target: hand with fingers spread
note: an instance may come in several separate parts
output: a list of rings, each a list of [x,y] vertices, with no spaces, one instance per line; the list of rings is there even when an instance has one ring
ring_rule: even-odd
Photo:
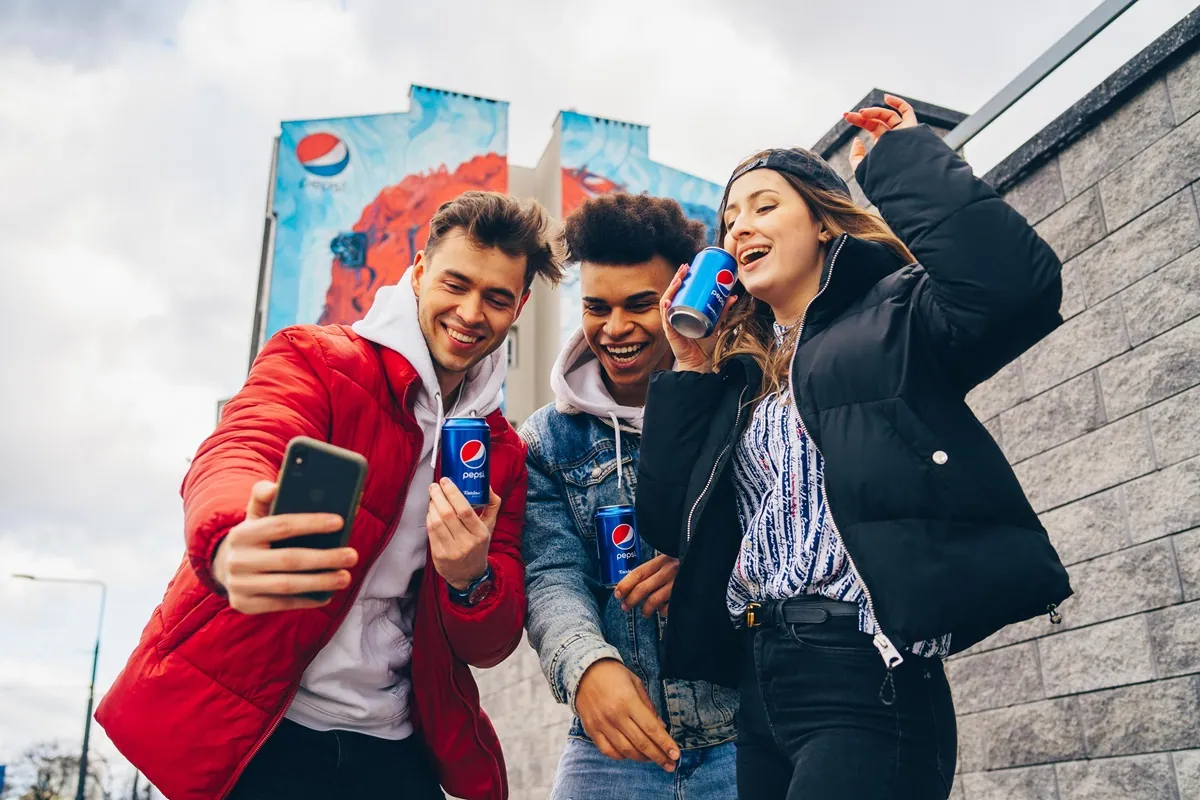
[[[641,762],[653,761],[668,772],[673,772],[680,755],[678,747],[653,709],[652,703],[640,679],[616,659],[602,659],[593,663],[583,674],[576,693],[576,708],[585,731],[604,755],[615,760],[628,759]]]
[[[662,325],[668,342],[681,370],[707,373],[713,371],[712,355],[716,342],[715,332],[707,338],[698,340],[685,337],[673,328],[668,321],[668,311],[688,272],[690,266],[684,263],[676,273],[660,301],[660,312]],[[723,313],[735,302],[737,296],[729,295]]]
[[[666,617],[673,584],[679,567],[679,559],[661,554],[640,565],[624,577],[614,589],[614,596],[622,602],[622,610],[627,611],[641,604],[641,614],[648,619],[656,611]]]
[[[278,611],[319,607],[329,602],[303,597],[308,593],[336,591],[347,587],[352,579],[348,570],[357,562],[357,551],[348,547],[333,549],[291,548],[272,549],[272,543],[300,535],[336,532],[344,526],[339,515],[315,513],[268,515],[277,490],[276,484],[264,480],[254,486],[247,508],[245,520],[233,528],[217,547],[212,564],[213,577],[225,589],[231,607],[246,614],[259,614]]]
[[[857,112],[847,112],[843,114],[845,120],[850,124],[866,130],[875,142],[887,132],[904,128],[915,127],[918,123],[913,106],[902,98],[885,93],[884,99],[889,108],[873,107],[865,108]],[[852,169],[856,169],[868,153],[861,139],[855,138],[852,145],[849,159]]]
[[[442,478],[439,482],[429,485],[430,502],[427,514],[427,529],[435,571],[457,590],[464,590],[476,579],[483,575],[488,566],[488,551],[502,500],[491,491],[488,505],[480,511],[472,507],[458,488],[449,478]]]

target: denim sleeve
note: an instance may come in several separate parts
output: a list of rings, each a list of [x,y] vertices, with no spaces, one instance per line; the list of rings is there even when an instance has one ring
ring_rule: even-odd
[[[582,674],[597,660],[608,658],[622,660],[617,649],[605,640],[594,592],[598,586],[589,561],[586,542],[576,525],[558,481],[546,471],[540,455],[536,431],[528,424],[520,431],[528,446],[528,488],[523,546],[528,604],[527,627],[530,643],[538,653],[542,669],[558,702],[575,707],[575,696]]]

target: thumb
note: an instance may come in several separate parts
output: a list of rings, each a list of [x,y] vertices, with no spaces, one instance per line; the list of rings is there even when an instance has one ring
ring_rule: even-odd
[[[480,516],[487,526],[489,530],[493,529],[497,519],[501,505],[501,498],[493,491],[489,487],[489,501]]]
[[[850,166],[856,170],[858,166],[866,156],[867,152],[863,142],[860,138],[855,137],[852,142],[849,158]]]
[[[246,519],[257,519],[269,515],[271,505],[277,493],[277,484],[269,481],[259,481],[253,487],[247,507]]]

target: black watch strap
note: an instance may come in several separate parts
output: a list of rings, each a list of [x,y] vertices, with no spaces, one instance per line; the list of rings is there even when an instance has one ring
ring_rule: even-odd
[[[489,564],[483,573],[462,590],[458,590],[454,586],[447,584],[449,599],[456,604],[465,607],[471,607],[485,599],[490,590],[492,579],[492,572]]]

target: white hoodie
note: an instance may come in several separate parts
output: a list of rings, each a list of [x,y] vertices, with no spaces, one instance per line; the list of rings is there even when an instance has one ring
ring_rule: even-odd
[[[400,520],[390,541],[367,574],[353,606],[330,642],[320,651],[305,672],[287,718],[313,730],[349,730],[391,740],[406,738],[413,732],[410,717],[412,630],[417,592],[411,581],[415,572],[425,566],[427,539],[425,522],[428,505],[428,486],[432,483],[442,422],[446,416],[484,416],[501,406],[506,366],[502,348],[489,355],[467,373],[453,410],[444,415],[441,392],[427,345],[418,323],[416,299],[411,289],[411,269],[395,285],[381,288],[366,317],[352,326],[356,334],[405,356],[422,379],[413,410],[423,434],[423,447],[403,504]],[[371,464],[370,470],[399,469],[406,465]]]

